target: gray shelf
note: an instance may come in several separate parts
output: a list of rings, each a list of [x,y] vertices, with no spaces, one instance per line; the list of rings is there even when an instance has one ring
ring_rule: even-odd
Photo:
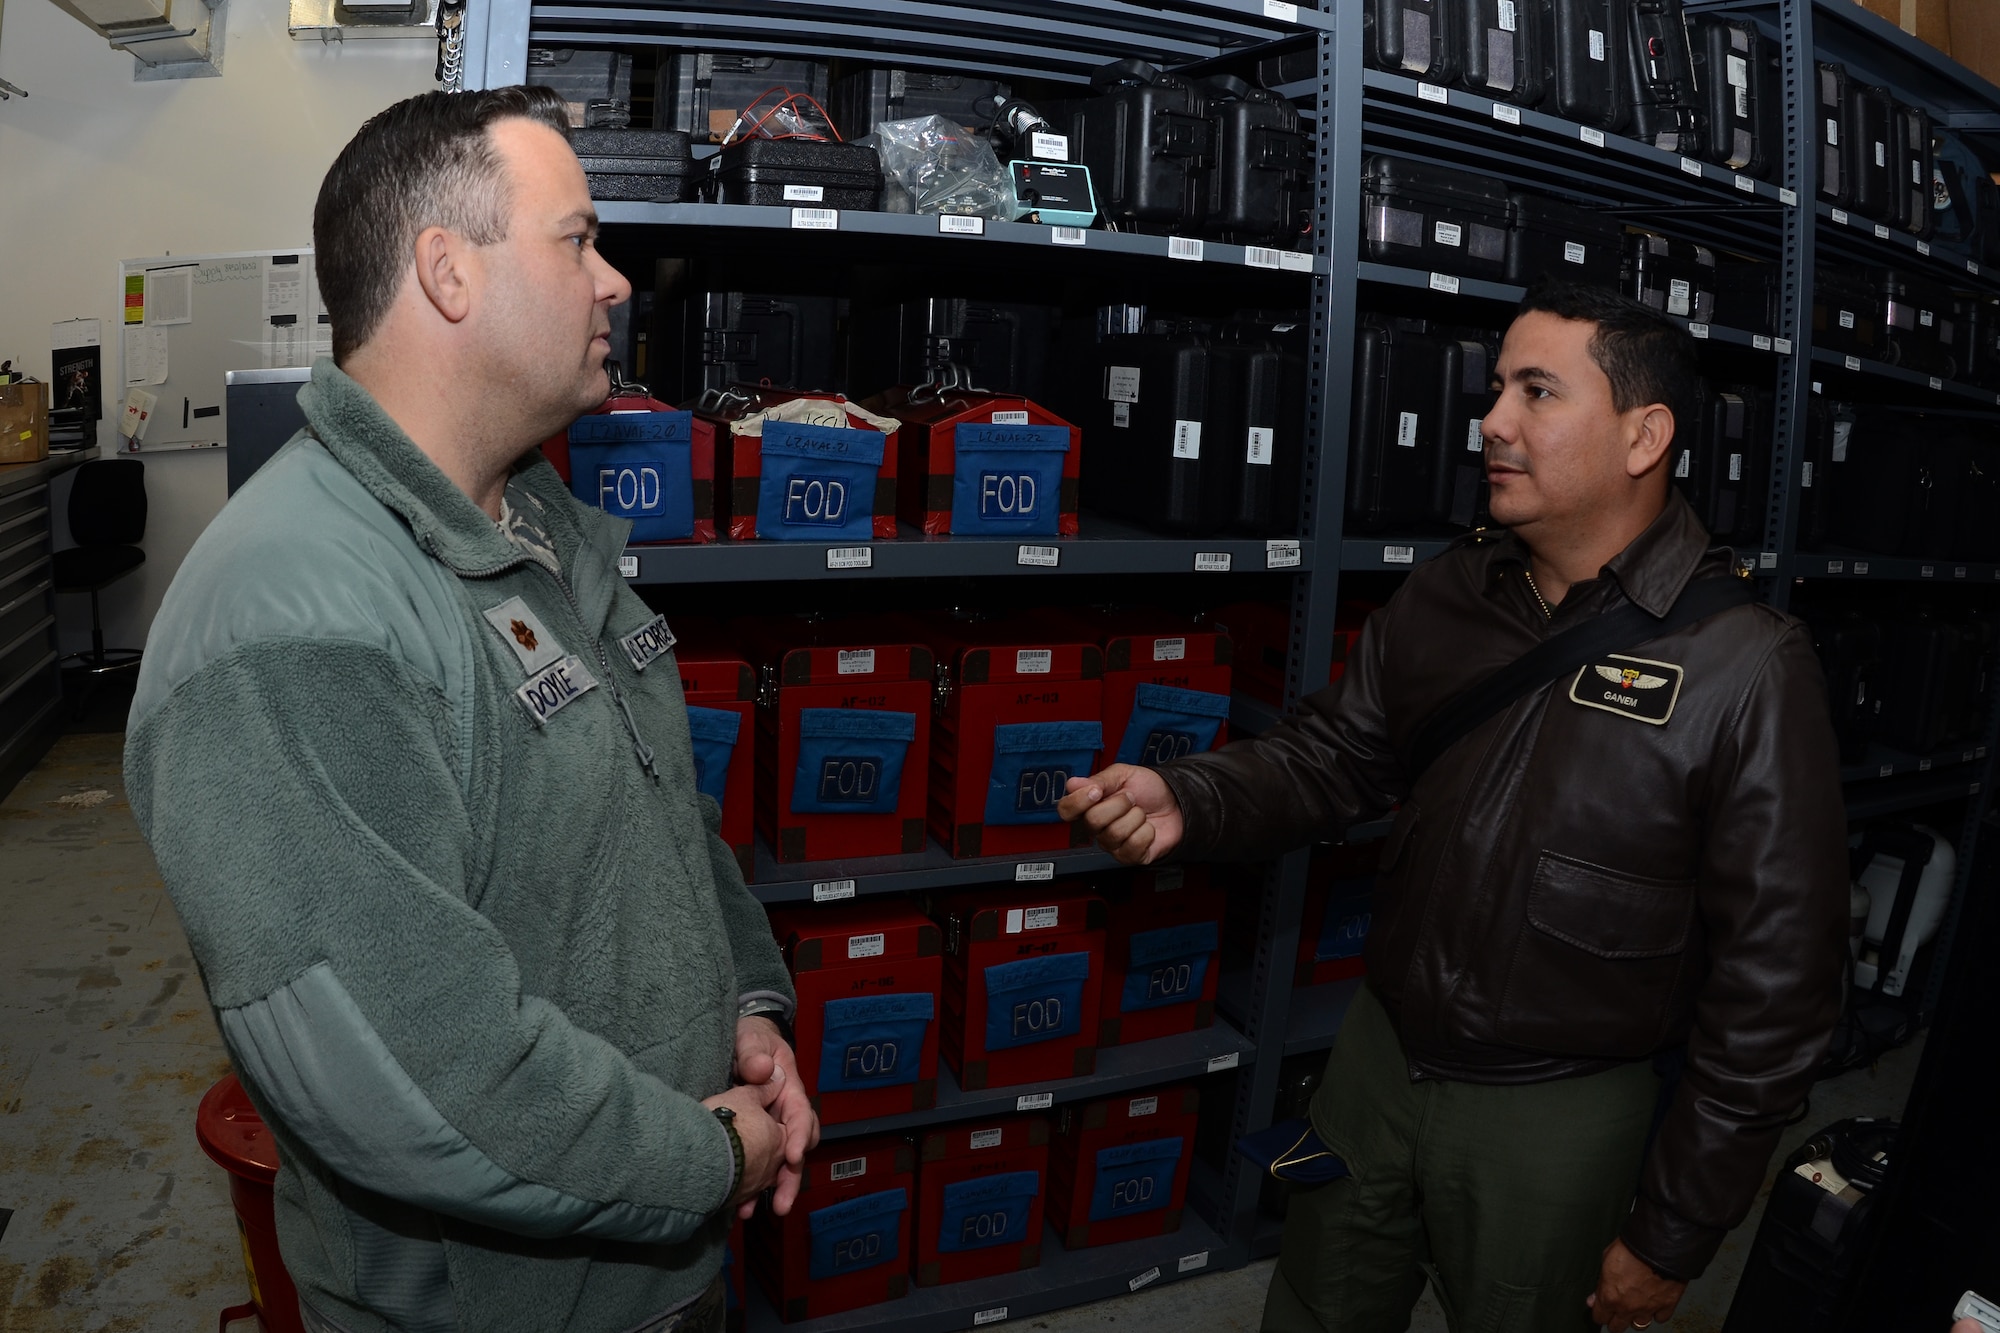
[[[1969,280],[1984,288],[2000,288],[2000,274],[1982,265],[1948,242],[1925,240],[1849,210],[1837,209],[1822,201],[1814,208],[1825,238],[1842,248],[1864,255],[1876,262],[1930,271],[1935,279],[1964,286]]]
[[[1426,537],[1422,538],[1371,537],[1367,538],[1348,537],[1341,542],[1341,570],[1346,571],[1385,571],[1404,572],[1442,553],[1455,538]]]
[[[1185,1211],[1180,1229],[1168,1235],[1073,1251],[1065,1250],[1051,1228],[1044,1227],[1040,1266],[1023,1272],[930,1288],[913,1288],[903,1299],[798,1323],[782,1324],[762,1289],[752,1280],[748,1300],[748,1326],[752,1333],[928,1333],[974,1327],[974,1321],[1012,1323],[1067,1306],[1123,1296],[1183,1277],[1240,1267],[1243,1256],[1191,1208]]]
[[[754,896],[767,905],[836,900],[826,895],[830,887],[841,897],[962,887],[981,884],[1045,882],[1046,877],[1033,868],[1052,865],[1055,878],[1113,869],[1118,865],[1112,857],[1092,847],[1002,857],[956,858],[928,837],[924,851],[915,854],[796,863],[779,863],[762,837],[757,838],[754,850],[756,878],[749,886]],[[839,886],[852,884],[852,894],[839,892]],[[1022,867],[1030,868],[1026,877],[1021,874]]]
[[[1865,819],[1908,811],[1940,803],[1979,795],[1983,789],[1983,781],[1977,770],[1970,776],[1961,770],[1955,772],[1920,774],[1890,778],[1848,791],[1845,804],[1849,819]]]
[[[2000,394],[1990,390],[1947,380],[1908,369],[1821,348],[1813,348],[1812,355],[1813,364],[1840,368],[1845,371],[1888,380],[1942,394],[1948,400],[1958,400],[1984,407],[2000,407]],[[1957,405],[1947,400],[1946,406]]]
[[[1796,554],[1789,561],[1789,574],[1795,579],[1869,579],[1896,582],[1979,584],[2000,581],[2000,564],[1836,553]]]
[[[1287,1057],[1301,1052],[1330,1047],[1344,1021],[1348,1010],[1364,983],[1361,977],[1293,990],[1287,1017],[1283,1053]]]
[[[1852,0],[1812,0],[1816,52],[1823,59],[1840,61],[1865,73],[1871,82],[1890,84],[1902,100],[1922,105],[1940,119],[1944,128],[1966,131],[2000,131],[2000,87]]]
[[[1943,777],[1959,776],[1949,770],[1982,761],[1988,753],[1986,744],[1968,743],[1946,747],[1927,754],[1912,754],[1881,745],[1871,745],[1865,758],[1859,762],[1843,765],[1841,775],[1842,783],[1856,783],[1916,773],[1937,772]]]

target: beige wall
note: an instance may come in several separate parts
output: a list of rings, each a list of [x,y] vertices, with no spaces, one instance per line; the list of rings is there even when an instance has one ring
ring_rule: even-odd
[[[47,0],[8,0],[0,33],[0,75],[31,95],[0,103],[0,356],[39,377],[49,374],[48,325],[70,317],[95,317],[116,334],[118,261],[129,258],[308,245],[312,202],[329,161],[366,117],[397,99],[431,88],[435,46],[424,41],[293,42],[286,30],[287,0],[229,0],[222,78],[137,83],[132,60]],[[145,454],[150,510],[147,565],[103,594],[108,637],[115,646],[138,645],[181,558],[225,499],[225,461],[220,450]],[[82,598],[62,598],[61,626],[66,649],[88,646],[88,603]],[[122,394],[107,385],[102,446],[112,448],[111,420]],[[109,347],[107,377],[118,375],[115,347]]]

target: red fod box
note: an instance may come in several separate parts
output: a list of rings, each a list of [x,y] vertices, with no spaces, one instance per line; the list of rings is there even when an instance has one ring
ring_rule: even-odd
[[[677,504],[682,479],[647,470],[644,461],[631,469],[628,477],[622,469],[579,492],[574,480],[569,427],[542,443],[541,451],[577,498],[634,519],[633,544],[715,541],[723,516],[715,480],[717,430],[714,421],[694,412],[689,422],[686,486],[692,518],[691,529],[683,536],[654,535],[655,526],[668,519],[668,510]],[[587,416],[676,411],[671,405],[649,396],[642,386],[627,385]],[[667,449],[647,461],[657,464],[672,460],[678,469],[677,451]]]
[[[796,989],[795,1048],[800,1075],[823,1124],[932,1109],[935,1103],[943,963],[941,930],[931,919],[901,900],[783,909],[770,914]]]
[[[747,660],[708,631],[685,630],[686,637],[675,644],[675,657],[687,706],[698,787],[718,801],[723,815],[719,834],[732,849],[747,883],[754,873],[756,674]]]
[[[1275,707],[1283,706],[1291,637],[1291,616],[1288,607],[1245,601],[1218,608],[1205,619],[1233,640],[1233,685],[1235,690]],[[1325,680],[1304,682],[1300,694],[1308,695],[1342,677],[1349,654],[1357,647],[1365,620],[1379,607],[1367,602],[1345,601],[1337,609],[1329,675]]]
[[[744,1221],[740,1217],[733,1219],[725,1246],[723,1272],[725,1287],[725,1327],[729,1333],[742,1333],[747,1324],[747,1272],[749,1257],[746,1248],[746,1230]]]
[[[1039,1116],[1016,1116],[993,1122],[930,1131],[921,1139],[915,1250],[915,1282],[921,1288],[1035,1268],[1040,1264],[1043,1211],[1040,1197],[1046,1184],[1049,1134],[1048,1120]]]
[[[739,628],[766,689],[760,702],[756,769],[758,825],[780,863],[914,853],[923,849],[933,714],[933,655],[919,643],[865,635],[866,627],[816,626],[802,620],[739,623]]]
[[[1222,924],[1228,909],[1227,895],[1212,883],[1208,867],[1171,865],[1143,868],[1107,884],[1107,938],[1097,1042],[1100,1047],[1132,1043],[1209,1027],[1214,1023]]]
[[[1293,986],[1306,987],[1365,975],[1364,946],[1371,922],[1374,875],[1380,852],[1380,842],[1356,843],[1317,848],[1310,860]]]
[[[933,836],[957,858],[1013,855],[1083,846],[1089,837],[1081,824],[1064,824],[1056,811],[1070,777],[1088,775],[1102,746],[1102,651],[1094,644],[1047,632],[1047,627],[997,621],[991,625],[959,624],[931,634],[947,669],[942,687],[948,692],[933,745],[930,820]]]
[[[916,1194],[915,1154],[907,1139],[879,1136],[824,1144],[806,1153],[800,1192],[792,1210],[782,1218],[760,1207],[753,1226],[757,1277],[785,1322],[796,1322],[902,1298],[908,1293],[912,1234],[911,1208]]]
[[[1051,1148],[1046,1208],[1048,1221],[1067,1250],[1122,1242],[1180,1230],[1199,1111],[1198,1091],[1191,1085],[1178,1085],[1138,1094],[1096,1100],[1062,1110]]]
[[[1103,712],[1104,745],[1097,762],[1099,769],[1113,763],[1152,765],[1219,747],[1227,742],[1233,648],[1228,633],[1163,613],[1135,612],[1079,616],[1078,627],[1104,649]]]
[[[1081,430],[1025,397],[974,390],[936,390],[927,385],[905,394],[892,392],[884,401],[897,400],[889,413],[901,422],[897,517],[930,535],[1033,536],[1077,536]]]
[[[899,422],[870,412],[840,395],[733,385],[726,390],[704,396],[694,407],[697,420],[707,420],[714,428],[715,470],[726,483],[724,510],[727,534],[735,540],[769,539],[831,542],[893,539],[897,534],[895,507]],[[766,449],[766,428],[771,430],[771,449]]]
[[[1103,901],[1073,884],[1049,886],[1038,892],[992,891],[947,899],[943,905],[946,958],[943,1020],[939,1050],[965,1090],[1073,1078],[1093,1073],[1105,945]]]

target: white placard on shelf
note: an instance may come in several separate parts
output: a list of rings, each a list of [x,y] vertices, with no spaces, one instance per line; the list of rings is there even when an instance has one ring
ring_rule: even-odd
[[[1300,542],[1296,540],[1268,540],[1266,544],[1266,568],[1273,569],[1298,567],[1302,561]]]
[[[1521,113],[1520,108],[1508,103],[1496,101],[1493,105],[1493,117],[1496,121],[1518,126],[1521,122]]]
[[[812,887],[812,900],[817,903],[847,899],[856,897],[856,881],[849,879],[814,883]]]
[[[1159,1279],[1161,1275],[1160,1267],[1154,1266],[1135,1276],[1128,1283],[1128,1289],[1133,1292],[1137,1291]]]
[[[1753,336],[1753,346],[1756,350],[1765,351],[1772,351],[1773,343],[1771,336],[1759,334]]]
[[[1789,338],[1779,337],[1773,339],[1773,344],[1777,352],[1782,355],[1790,355],[1793,350],[1793,343]]]
[[[1786,206],[1793,207],[1797,205],[1797,192],[1787,187],[1780,187],[1778,191],[1780,202]]]
[[[1041,1093],[1023,1094],[1017,1098],[1017,1110],[1022,1112],[1049,1109],[1053,1104],[1053,1095],[1050,1091]]]
[[[1460,281],[1458,276],[1432,272],[1429,275],[1429,285],[1431,289],[1451,294],[1458,294],[1460,290]]]
[[[983,236],[985,219],[976,215],[953,214],[938,214],[938,221],[940,234]]]
[[[1858,576],[1865,576],[1869,574],[1870,570],[1870,562],[1866,561],[1855,561],[1853,567],[1853,573]]]
[[[1008,1318],[1008,1306],[999,1306],[975,1312],[973,1316],[973,1326],[978,1327],[1004,1321]]]
[[[1168,241],[1168,255],[1170,259],[1198,262],[1204,258],[1204,242],[1199,238],[1176,236],[1169,236]]]
[[[1711,331],[1710,326],[1706,323],[1700,322],[1689,322],[1687,330],[1691,337],[1698,339],[1709,339]]]
[[[627,579],[637,579],[640,574],[640,564],[639,557],[635,555],[621,555],[618,560],[618,565],[620,576]]]
[[[1927,241],[1919,239],[1915,244],[1919,254],[1925,256],[1930,256],[1932,252],[1930,244]]]
[[[1861,368],[1861,363],[1858,357],[1851,355],[1845,355],[1843,364],[1846,370],[1853,371],[1859,371]]]
[[[872,568],[872,548],[864,545],[859,547],[828,547],[826,553],[826,568],[830,570],[863,569]]]
[[[791,228],[806,230],[838,230],[839,209],[795,207],[791,211]]]
[[[1191,1254],[1182,1256],[1178,1261],[1177,1270],[1182,1273],[1198,1270],[1207,1266],[1209,1261],[1209,1251],[1201,1251]]]
[[[1273,269],[1279,268],[1281,263],[1279,251],[1265,247],[1245,246],[1245,262],[1248,266]]]
[[[1263,10],[1265,17],[1283,22],[1298,23],[1298,6],[1285,0],[1263,0]]]
[[[1060,548],[1052,546],[1030,545],[1020,545],[1017,552],[1017,565],[1054,568],[1059,566],[1060,558]]]
[[[1448,104],[1448,92],[1444,86],[1427,82],[1419,81],[1417,90],[1420,100],[1440,104]]]
[[[1198,552],[1194,553],[1193,566],[1194,572],[1227,572],[1231,569],[1232,555],[1228,552]]]
[[[1415,548],[1410,546],[1384,545],[1382,558],[1385,564],[1400,564],[1409,565],[1414,564]]]
[[[1312,272],[1314,267],[1314,258],[1311,254],[1292,251],[1279,251],[1279,265],[1282,270],[1297,272]]]
[[[1595,127],[1584,126],[1579,128],[1579,136],[1581,141],[1595,147],[1602,148],[1605,144],[1605,137],[1603,132]]]
[[[1207,1071],[1213,1073],[1238,1067],[1240,1060],[1240,1052],[1231,1051],[1210,1058],[1207,1064]]]
[[[1873,228],[1873,233],[1877,239],[1888,240],[1890,233],[1889,229],[1885,224],[1876,223]]]
[[[1051,861],[1023,862],[1016,864],[1014,878],[1016,882],[1041,882],[1053,880],[1055,871],[1055,863]]]
[[[1702,164],[1696,159],[1683,156],[1679,160],[1680,170],[1684,173],[1699,177],[1703,175]]]
[[[1846,210],[1836,208],[1831,210],[1831,218],[1834,223],[1840,225],[1846,225],[1849,221],[1849,215]]]
[[[1755,194],[1756,190],[1756,183],[1753,178],[1737,173],[1733,178],[1735,188],[1742,192]]]
[[[1067,226],[1053,226],[1050,230],[1051,242],[1058,245],[1083,246],[1087,244],[1087,233],[1084,228]]]
[[[1934,391],[1940,391],[1943,387],[1943,381],[1938,377],[1932,376],[1928,378],[1928,385]]]

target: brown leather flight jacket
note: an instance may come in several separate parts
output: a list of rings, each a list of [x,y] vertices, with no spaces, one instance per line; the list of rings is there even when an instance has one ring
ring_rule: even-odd
[[[1413,732],[1438,706],[1548,637],[1630,601],[1662,617],[1690,578],[1732,577],[1731,562],[1676,493],[1659,518],[1593,580],[1574,585],[1550,619],[1526,579],[1526,549],[1512,536],[1463,541],[1418,569],[1367,626],[1343,676],[1267,734],[1162,767],[1186,820],[1182,854],[1191,859],[1259,858],[1321,839],[1401,805],[1382,852],[1365,952],[1369,983],[1396,1024],[1413,1076],[1495,1083],[1535,1082],[1593,1072],[1686,1045],[1686,1069],[1650,1154],[1623,1238],[1636,1254],[1669,1277],[1697,1277],[1754,1199],[1785,1120],[1807,1095],[1841,1006],[1848,902],[1844,809],[1822,672],[1802,624],[1764,605],[1740,606],[1562,677],[1473,729],[1412,783],[1404,761]]]

